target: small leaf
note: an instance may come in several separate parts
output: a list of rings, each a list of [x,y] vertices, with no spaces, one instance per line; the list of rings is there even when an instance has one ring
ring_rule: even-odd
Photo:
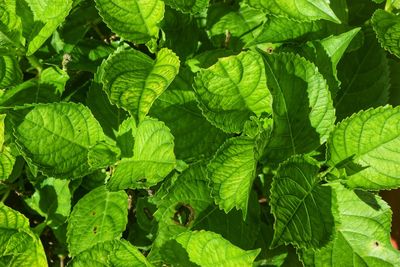
[[[25,117],[17,119],[19,124],[15,129],[15,133],[17,141],[23,152],[24,157],[38,167],[40,171],[50,176],[62,178],[75,178],[83,176],[91,171],[88,161],[88,156],[89,148],[105,138],[100,125],[94,118],[89,109],[79,103],[59,103],[36,105]]]
[[[360,112],[341,122],[332,133],[328,143],[328,163],[332,166],[338,165],[338,167],[345,169],[347,174],[346,181],[347,185],[353,188],[362,188],[372,190],[379,190],[400,187],[400,176],[398,171],[398,167],[400,162],[400,150],[398,149],[400,144],[400,107],[393,108],[390,106],[386,106]]]
[[[163,123],[151,118],[147,118],[139,124],[135,137],[134,149],[132,158],[125,158],[118,164],[112,177],[108,184],[108,188],[115,190],[131,188],[146,188],[156,184],[166,177],[174,168],[176,164],[174,152],[174,138],[167,127]]]
[[[252,266],[253,262],[259,253],[260,249],[245,251],[233,245],[227,240],[226,240],[220,235],[212,232],[204,231],[194,231],[190,232],[188,231],[177,236],[175,240],[185,249],[188,254],[190,261],[203,267],[226,266],[226,267],[231,266]]]
[[[199,106],[202,110],[205,117],[214,125],[229,133],[238,133],[242,131],[245,121],[249,119],[252,114],[259,116],[264,112],[271,112],[271,96],[266,86],[266,80],[263,61],[261,57],[258,53],[247,51],[235,56],[226,57],[218,60],[218,62],[207,69],[203,69],[198,72],[195,81],[195,90],[200,103]]]
[[[400,39],[400,16],[392,14],[386,11],[379,9],[377,9],[374,13],[371,21],[373,28],[382,47],[389,51],[391,53],[395,55],[400,59],[400,49],[399,45]]]
[[[126,39],[141,44],[145,43],[151,39],[158,37],[159,28],[158,25],[164,17],[164,2],[160,0],[95,0],[97,9],[98,9],[101,16],[109,28],[117,34]]]
[[[143,120],[149,111],[153,103],[164,91],[170,84],[178,73],[179,69],[179,59],[171,50],[164,48],[158,52],[156,60],[154,61],[146,55],[136,50],[118,51],[109,57],[102,66],[104,73],[102,76],[102,81],[104,85],[104,89],[107,93],[111,102],[119,107],[121,107],[130,112],[139,121]]]
[[[246,219],[249,197],[255,175],[256,168],[255,147],[255,140],[245,137],[234,137],[226,141],[218,151],[207,167],[208,175],[211,182],[212,191],[212,195],[217,205],[227,213],[234,208],[242,210],[243,218]]]
[[[114,239],[120,237],[125,228],[127,223],[128,207],[128,197],[124,191],[112,192],[107,191],[106,186],[101,186],[92,190],[78,201],[78,202],[74,207],[68,222],[67,235],[67,240],[69,251],[73,256],[77,255],[83,251],[92,247],[98,243]]]
[[[319,167],[313,160],[298,156],[294,156],[280,165],[276,175],[274,176],[271,191],[271,211],[275,218],[274,229],[274,237],[272,243],[273,247],[280,245],[291,243],[299,247],[311,248],[316,248],[323,247],[332,237],[335,225],[334,216],[336,214],[335,205],[335,196],[329,186],[321,184],[321,179],[318,175]]]

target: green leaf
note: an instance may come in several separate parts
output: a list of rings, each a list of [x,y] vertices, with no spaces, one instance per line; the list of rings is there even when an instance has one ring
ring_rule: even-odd
[[[19,66],[18,61],[16,57],[8,56],[0,56],[0,89],[6,88],[17,84],[21,82],[22,80],[22,72]]]
[[[165,14],[161,28],[165,34],[165,41],[164,39],[165,46],[172,50],[179,56],[182,61],[189,56],[193,55],[197,50],[200,36],[200,30],[195,19],[191,15],[182,13],[174,10],[170,8],[165,9]],[[182,40],[182,36],[191,36],[183,42]]]
[[[322,40],[321,41],[322,46],[324,47],[327,53],[331,59],[333,68],[336,73],[336,67],[345,52],[353,38],[358,34],[361,29],[362,28],[358,27],[338,35],[332,35]]]
[[[219,129],[210,124],[202,115],[201,111],[197,105],[196,98],[191,85],[193,78],[191,73],[186,69],[181,69],[179,74],[169,87],[154,103],[150,111],[151,116],[158,118],[166,124],[175,138],[175,151],[177,159],[192,160],[198,158],[207,158],[213,155],[214,153],[228,136]]]
[[[132,157],[133,156],[134,146],[134,137],[136,136],[137,128],[134,118],[130,117],[129,117],[121,123],[117,133],[117,143],[119,147],[121,150],[121,157],[124,158]]]
[[[371,21],[373,28],[382,47],[390,52],[400,58],[400,49],[399,45],[400,39],[400,16],[392,14],[384,10],[378,9],[374,13]]]
[[[65,86],[67,82],[69,79],[67,72],[61,69],[56,66],[52,66],[48,68],[47,68],[40,73],[40,83],[43,84],[50,85],[54,88],[57,93],[61,94],[64,92]]]
[[[92,247],[82,252],[75,257],[73,259],[67,266],[82,267],[92,266],[94,267],[115,266],[124,267],[133,266],[144,267],[148,267],[152,266],[140,252],[138,249],[133,246],[128,242],[122,239],[123,240],[115,240],[103,242],[99,243]]]
[[[6,206],[2,203],[0,203],[0,266],[19,266],[23,267],[38,266],[48,266],[47,264],[46,255],[40,240],[29,228],[29,220],[20,213]]]
[[[251,249],[258,246],[254,244],[260,233],[260,226],[261,222],[260,215],[260,206],[258,202],[258,196],[253,192],[250,196],[246,220],[243,220],[243,216],[241,211],[233,210],[226,214],[223,210],[218,209],[215,205],[209,206],[198,218],[193,229],[197,231],[201,229],[214,232],[223,235],[221,236],[228,240],[233,244],[243,249]]]
[[[205,12],[209,4],[209,0],[164,0],[165,3],[175,9],[185,13],[191,13],[193,14]]]
[[[389,104],[393,105],[394,106],[400,105],[400,63],[399,61],[390,59],[388,63],[389,63],[390,71],[390,95]]]
[[[104,21],[111,30],[123,38],[140,44],[145,43],[151,39],[158,37],[159,28],[158,25],[162,21],[164,14],[164,2],[160,0],[95,0],[97,9],[98,9],[100,14]]]
[[[386,104],[388,100],[389,88],[389,69],[385,51],[379,45],[373,33],[368,29],[365,34],[364,46],[353,52],[345,54],[338,66],[338,77],[341,82],[341,89],[336,96],[335,103],[336,113],[339,121],[361,110]]]
[[[323,26],[319,21],[299,21],[289,18],[272,16],[268,16],[266,22],[262,26],[260,30],[252,41],[251,41],[245,46],[249,47],[253,45],[261,44],[266,43],[279,43],[288,41],[292,41],[309,37],[314,33],[316,33],[322,30]]]
[[[100,76],[97,72],[87,94],[86,104],[90,109],[96,119],[98,120],[102,127],[105,134],[113,139],[115,136],[115,132],[118,130],[119,126],[122,122],[128,115],[126,111],[115,106],[111,104],[106,93],[102,90],[102,86],[99,80],[98,76]]]
[[[88,153],[90,148],[105,138],[100,125],[94,118],[87,107],[80,104],[62,103],[42,104],[35,106],[24,118],[18,118],[18,124],[15,129],[15,136],[26,160],[31,162],[38,167],[40,171],[49,176],[64,178],[74,178],[81,177],[91,172],[88,162]]]
[[[111,179],[108,184],[108,188],[115,190],[130,188],[146,188],[156,184],[162,180],[174,169],[176,162],[174,152],[174,138],[167,127],[163,123],[151,118],[147,118],[139,124],[135,137],[134,149],[132,158],[124,158],[119,162]]]
[[[167,225],[178,225],[190,229],[202,213],[207,207],[213,203],[208,186],[208,182],[206,178],[206,169],[201,165],[196,164],[190,167],[181,174],[179,176],[172,186],[168,187],[166,194],[162,194],[162,190],[151,199],[151,202],[157,205],[157,211],[153,214],[159,223],[160,230]],[[186,211],[188,216],[184,218]]]
[[[69,189],[70,180],[64,180],[52,178],[46,178],[38,187],[35,191],[31,198],[24,200],[28,205],[42,216],[46,218],[47,225],[51,226],[56,228],[64,223],[69,215],[71,208],[71,193]]]
[[[250,7],[246,5],[236,6],[229,3],[221,3],[210,6],[207,18],[207,27],[212,40],[216,47],[220,47],[223,46],[228,49],[239,50],[246,44],[254,39],[257,34],[260,27],[266,19],[265,14],[261,11]],[[229,32],[229,37],[227,37],[227,32]]]
[[[245,121],[249,119],[252,114],[259,116],[264,112],[271,112],[271,96],[266,86],[266,80],[262,58],[258,53],[247,51],[235,56],[226,57],[218,60],[218,62],[207,69],[203,69],[198,72],[195,81],[195,89],[199,102],[199,106],[203,112],[203,115],[213,124],[226,132],[237,133],[242,132]]]
[[[306,249],[302,254],[302,258],[305,266],[323,266],[332,267],[347,266],[351,267],[360,266],[399,266],[400,262],[400,254],[398,250],[394,249],[390,241],[390,237],[391,219],[392,213],[389,206],[377,195],[363,191],[354,191],[347,189],[339,184],[335,184],[333,188],[338,196],[337,201],[340,218],[340,224],[335,235],[335,239],[325,247],[315,251]]]
[[[260,249],[245,251],[233,245],[227,240],[221,237],[221,235],[212,232],[204,231],[195,231],[191,232],[186,232],[179,235],[174,239],[187,251],[190,261],[203,267],[220,266],[252,266],[253,261],[259,253]]]
[[[107,191],[105,185],[92,190],[78,201],[74,207],[68,221],[67,236],[67,241],[70,254],[74,256],[77,255],[83,251],[92,247],[98,243],[115,239],[121,237],[127,223],[128,207],[128,196],[124,191],[112,192]]]
[[[26,104],[35,103],[42,103],[55,102],[60,101],[60,95],[64,92],[64,88],[69,78],[68,74],[64,71],[55,66],[51,66],[51,67],[44,69],[41,73],[39,77],[20,83],[14,87],[8,89],[0,98],[0,105],[8,107],[13,107]]]
[[[274,0],[273,1],[267,0],[247,0],[249,5],[255,8],[259,8],[263,9],[272,14],[291,18],[302,21],[310,21],[322,19],[331,21],[337,23],[341,23],[340,21],[332,10],[329,5],[329,1],[325,0],[278,0],[280,1]]]
[[[0,54],[15,54],[17,49],[21,49],[22,45],[22,30],[21,19],[17,15],[17,5],[15,0],[1,0],[0,3]]]
[[[335,112],[329,90],[325,80],[318,70],[315,65],[301,57],[290,53],[280,53],[282,54],[264,55],[268,87],[271,91],[273,98],[273,117],[274,123],[272,133],[265,152],[266,161],[273,162],[279,162],[284,160],[292,155],[297,154],[310,152],[326,141],[334,125],[335,117]]]
[[[2,150],[0,152],[0,181],[2,181],[8,179],[11,174],[16,160],[15,155],[13,155],[11,148],[7,146],[3,146]]]
[[[171,50],[163,48],[158,52],[156,60],[154,61],[146,55],[136,50],[118,51],[109,57],[106,62],[102,65],[104,72],[102,76],[102,81],[104,85],[104,89],[107,93],[111,102],[119,107],[121,107],[128,111],[140,121],[144,119],[154,101],[158,98],[170,84],[178,73],[179,69],[179,59]]]
[[[255,175],[257,160],[256,162],[255,149],[255,142],[253,139],[245,137],[234,137],[227,140],[218,151],[207,167],[208,175],[211,182],[212,195],[217,205],[227,213],[234,208],[242,210],[243,218],[244,220],[247,216],[247,212],[249,197]]]
[[[36,52],[64,20],[69,13],[72,7],[72,0],[44,0],[39,3],[37,0],[24,0],[26,7],[29,8],[21,17],[22,22],[24,25],[24,36],[28,42],[26,54],[29,56]],[[25,32],[25,28],[30,28],[29,33]],[[27,16],[29,13],[29,19]]]
[[[321,179],[318,174],[319,170],[318,164],[312,159],[300,156],[295,156],[282,163],[273,179],[270,202],[272,214],[275,216],[274,231],[274,237],[272,243],[273,248],[275,246],[290,243],[299,247],[312,248],[319,248],[324,246],[332,237],[335,225],[334,215],[336,214],[336,198],[330,186],[321,184]]]
[[[386,106],[360,112],[341,122],[334,130],[328,142],[328,162],[331,166],[335,166],[345,169],[347,174],[346,180],[346,184],[353,188],[362,188],[372,190],[379,190],[400,187],[400,176],[398,171],[398,167],[400,160],[400,150],[398,149],[400,142],[400,136],[398,128],[400,121],[400,107],[393,108],[390,106]]]

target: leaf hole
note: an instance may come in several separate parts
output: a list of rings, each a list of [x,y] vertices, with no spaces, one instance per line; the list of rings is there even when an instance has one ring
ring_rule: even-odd
[[[141,178],[143,179],[140,179],[136,182],[142,183],[146,183],[147,181],[147,179],[145,178]]]
[[[375,241],[374,244],[375,247],[379,247],[380,245],[378,241]]]
[[[96,225],[93,229],[93,233],[96,234],[97,234],[97,227]]]
[[[175,208],[175,212],[173,217],[173,221],[178,224],[183,226],[187,226],[193,221],[194,217],[194,210],[191,206],[187,204],[179,203]]]
[[[91,214],[93,216],[97,215],[96,214],[96,211],[92,211]]]

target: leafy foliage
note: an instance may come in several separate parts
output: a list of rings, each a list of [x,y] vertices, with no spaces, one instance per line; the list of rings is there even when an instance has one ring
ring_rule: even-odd
[[[391,208],[379,196],[377,191],[400,188],[400,60],[400,1],[292,0],[243,0],[227,1],[193,0],[0,0],[0,266],[358,266],[400,266],[400,253],[390,244]]]

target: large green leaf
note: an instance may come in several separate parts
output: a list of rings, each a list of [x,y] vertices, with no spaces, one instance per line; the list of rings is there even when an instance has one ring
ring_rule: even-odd
[[[290,53],[281,53],[263,56],[265,61],[268,86],[273,96],[273,116],[274,124],[270,140],[267,146],[265,154],[267,161],[276,162],[282,161],[292,155],[297,154],[310,152],[326,141],[334,125],[335,117],[335,112],[329,90],[325,80],[318,70],[315,65],[301,57]]]
[[[195,94],[192,89],[191,85],[193,77],[189,70],[185,69],[181,69],[179,74],[170,86],[154,103],[150,111],[151,115],[158,118],[166,124],[171,130],[171,132],[175,138],[175,149],[176,157],[180,159],[191,160],[198,158],[209,157],[216,151],[226,138],[227,134],[210,124],[202,115],[201,111],[197,105]]]
[[[255,140],[247,137],[234,137],[227,140],[218,151],[207,167],[208,172],[208,176],[210,180],[212,189],[212,195],[219,207],[227,213],[234,208],[242,210],[243,218],[246,218],[249,198],[250,193],[255,175],[257,160],[256,162],[255,147]]]
[[[378,106],[386,104],[388,100],[389,88],[389,69],[385,51],[379,45],[372,31],[368,30],[365,33],[364,45],[359,49],[353,52],[345,54],[338,66],[338,77],[341,82],[341,89],[338,93],[334,102],[338,119],[341,120],[360,110]]]
[[[97,143],[105,138],[101,127],[90,112],[88,108],[80,104],[62,103],[42,104],[36,106],[24,117],[18,119],[18,124],[15,130],[15,136],[25,158],[34,164],[44,173],[50,176],[64,178],[73,178],[83,176],[91,171],[88,162],[88,157],[89,149]]]
[[[158,183],[174,169],[176,162],[174,152],[174,138],[167,127],[163,123],[151,118],[147,118],[140,123],[137,129],[134,146],[133,157],[129,158],[125,158],[119,162],[111,179],[107,186],[112,190],[116,190],[130,188],[146,188]]]
[[[2,203],[0,203],[0,266],[19,266],[23,267],[40,266],[48,266],[45,253],[39,237],[32,232],[29,227],[29,220],[20,213],[6,206]]]
[[[189,257],[190,261],[204,267],[223,267],[233,266],[251,266],[254,260],[260,251],[259,249],[246,251],[239,248],[233,245],[227,240],[220,235],[212,232],[204,231],[188,231],[177,236],[175,240],[185,249]]]
[[[237,133],[242,131],[245,121],[249,119],[252,114],[259,116],[264,112],[271,112],[271,96],[266,86],[266,80],[263,61],[260,55],[254,52],[249,51],[240,53],[239,55],[227,57],[219,59],[217,63],[206,69],[201,69],[197,74],[195,81],[195,88],[199,102],[199,106],[202,110],[204,115],[211,123],[227,132],[233,132]]]
[[[393,108],[390,106],[387,106],[360,112],[341,122],[334,130],[328,142],[328,162],[330,165],[345,169],[347,175],[346,182],[348,186],[353,187],[376,190],[400,187],[400,175],[398,168],[400,161],[400,134],[399,130],[400,120],[400,107]]]
[[[70,181],[66,180],[51,178],[47,178],[42,181],[35,191],[35,193],[28,199],[26,201],[28,205],[42,216],[46,218],[46,224],[52,227],[57,227],[63,224],[66,220],[70,213],[71,207],[71,193],[69,189],[69,185]]]
[[[303,21],[309,21],[322,19],[329,20],[336,23],[341,23],[340,21],[332,10],[329,5],[329,1],[325,0],[259,0],[247,0],[248,4],[256,8],[261,8],[273,14],[287,17]]]
[[[95,2],[101,16],[110,29],[114,31],[115,33],[128,40],[138,43],[145,43],[151,39],[158,37],[159,28],[158,25],[164,17],[164,2],[160,0],[96,0]]]
[[[308,249],[302,252],[302,258],[305,266],[323,266],[332,267],[347,266],[351,267],[366,266],[383,266],[394,267],[400,265],[400,254],[398,250],[394,249],[390,241],[390,237],[391,219],[392,213],[389,206],[376,195],[363,191],[354,191],[347,189],[339,184],[335,184],[333,188],[338,197],[337,202],[340,218],[340,224],[336,232],[335,237],[327,246],[315,251]]]
[[[0,89],[6,88],[19,83],[22,81],[22,72],[18,64],[18,61],[16,57],[8,56],[0,56]]]
[[[153,103],[170,84],[178,73],[179,69],[179,59],[171,50],[164,48],[159,51],[155,61],[143,53],[136,50],[121,50],[111,55],[103,65],[104,73],[102,76],[102,81],[104,85],[104,89],[107,93],[112,103],[127,110],[141,122],[149,111]]]
[[[312,247],[317,248],[324,246],[332,237],[334,230],[335,223],[334,216],[336,212],[335,207],[336,198],[333,193],[331,187],[321,184],[321,177],[318,176],[319,168],[318,164],[313,160],[300,156],[294,156],[280,165],[276,175],[274,176],[271,191],[271,201],[270,199],[271,211],[275,218],[274,229],[274,237],[272,242],[272,246],[291,243],[299,247],[304,247],[308,248]]]
[[[399,45],[400,39],[400,16],[392,14],[383,10],[379,9],[374,12],[371,22],[375,32],[382,47],[390,52],[400,58],[400,49]]]
[[[92,247],[80,253],[69,262],[67,266],[80,267],[85,267],[89,266],[98,267],[130,267],[128,266],[148,267],[152,266],[140,252],[138,249],[133,246],[128,242],[122,239],[123,240],[115,240],[107,241],[99,243]]]
[[[35,0],[23,0],[19,6],[21,19],[24,27],[24,36],[27,42],[27,48],[26,55],[33,55],[53,33],[56,29],[64,20],[69,13],[72,7],[72,0],[43,0],[39,2]]]
[[[98,243],[115,239],[121,237],[122,233],[125,229],[127,223],[128,207],[128,196],[124,191],[112,192],[107,191],[106,186],[101,186],[91,191],[79,200],[77,204],[75,205],[68,221],[67,236],[67,241],[70,254],[74,256],[85,250],[90,248]]]
[[[164,0],[165,3],[175,9],[186,13],[190,13],[194,14],[204,12],[207,8],[209,4],[209,0]]]

